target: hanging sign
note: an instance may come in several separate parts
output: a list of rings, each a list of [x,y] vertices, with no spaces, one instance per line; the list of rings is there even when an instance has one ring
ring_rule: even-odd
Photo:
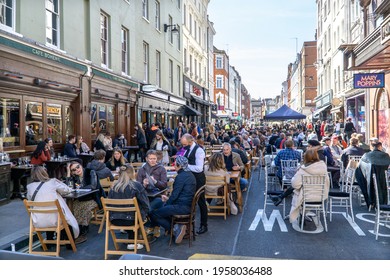
[[[354,88],[383,88],[385,85],[385,78],[384,73],[357,73],[359,74],[354,74]]]

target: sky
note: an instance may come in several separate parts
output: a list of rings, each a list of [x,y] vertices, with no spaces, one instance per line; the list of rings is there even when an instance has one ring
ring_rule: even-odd
[[[214,47],[228,52],[230,63],[240,74],[242,81],[252,98],[266,98],[280,95],[283,81],[287,79],[287,70],[288,64],[296,61],[296,53],[300,51],[304,41],[315,41],[316,19],[316,0],[211,0],[208,7],[209,20],[214,23],[215,34],[214,39]]]

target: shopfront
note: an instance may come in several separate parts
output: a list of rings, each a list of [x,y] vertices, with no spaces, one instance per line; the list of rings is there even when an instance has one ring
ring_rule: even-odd
[[[354,125],[356,129],[356,132],[365,135],[366,133],[366,109],[365,94],[364,92],[352,97],[350,97],[346,99],[346,118],[351,118]]]
[[[389,106],[389,98],[388,94],[386,90],[383,89],[379,91],[377,99],[378,100],[377,105],[377,111],[376,109],[377,115],[377,137],[384,147],[385,147],[386,151],[390,151],[390,142],[389,125],[390,121]]]
[[[198,125],[203,126],[211,120],[211,114],[210,109],[211,103],[207,100],[209,100],[209,94],[208,90],[195,83],[191,80],[184,76],[184,95],[187,100],[187,105],[199,112],[200,112],[200,115],[194,115],[190,117],[189,121],[194,121],[198,123]]]

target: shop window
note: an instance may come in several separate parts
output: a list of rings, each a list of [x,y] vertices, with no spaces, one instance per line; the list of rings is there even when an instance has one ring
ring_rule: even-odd
[[[69,135],[73,135],[75,134],[74,123],[75,123],[74,118],[74,112],[73,107],[69,106],[65,106],[65,132],[66,140]]]
[[[388,96],[386,91],[382,91],[380,94],[377,114],[378,126],[378,134],[377,136],[382,143],[383,146],[387,149],[388,149],[390,143],[389,142],[388,125],[390,120],[389,111],[389,101]]]
[[[16,99],[0,98],[0,150],[2,142],[3,147],[20,146],[20,102]]]
[[[52,138],[54,144],[55,143],[62,143],[62,106],[58,104],[47,104],[46,109],[47,107],[47,137]]]
[[[34,102],[25,102],[25,111],[26,117],[25,115],[26,145],[34,145],[38,144],[38,142],[43,140],[43,107],[42,103]]]
[[[111,105],[93,104],[92,103],[91,110],[91,133],[94,134],[104,133],[109,132],[113,135],[115,134],[115,106]]]

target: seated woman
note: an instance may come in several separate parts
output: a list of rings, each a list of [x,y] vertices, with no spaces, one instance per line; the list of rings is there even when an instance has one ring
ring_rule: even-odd
[[[42,142],[39,142],[35,150],[32,155],[31,160],[31,164],[36,165],[41,165],[45,163],[43,162],[50,160],[51,158],[51,157],[48,145],[45,141],[40,141]]]
[[[140,208],[141,214],[143,221],[145,221],[149,212],[149,202],[145,188],[141,184],[135,180],[135,176],[134,169],[130,164],[127,163],[119,167],[120,169],[119,178],[117,182],[110,190],[108,194],[108,198],[113,199],[129,199],[136,198]],[[113,212],[110,216],[110,220],[112,224],[119,226],[130,226],[134,225],[134,216],[127,213],[123,213]],[[134,231],[128,231],[128,239],[134,239]],[[128,244],[127,247],[130,250],[134,250],[134,244]],[[137,249],[143,249],[143,244],[137,244]]]
[[[27,185],[27,199],[39,202],[48,201],[53,201],[57,199],[62,209],[67,222],[69,226],[74,239],[79,236],[79,227],[77,222],[71,211],[62,197],[61,194],[66,194],[73,190],[68,187],[68,186],[57,179],[50,179],[45,168],[39,165],[34,165],[31,171],[31,178],[33,182]],[[41,219],[39,215],[34,216],[35,226],[44,227],[49,227],[57,225],[57,216],[54,212],[49,218],[47,214]],[[54,240],[54,232],[46,232],[47,240]],[[65,229],[61,233],[61,239],[66,238]]]
[[[52,138],[46,138],[44,141],[47,143],[48,147],[48,149],[50,153],[51,158],[54,158],[55,156],[55,151],[53,146],[53,142]]]
[[[106,167],[110,169],[112,171],[114,171],[118,169],[122,166],[124,166],[127,162],[127,161],[122,152],[121,149],[117,148],[115,148],[113,154],[113,155],[110,160],[106,162]]]
[[[295,221],[299,217],[299,213],[301,206],[303,202],[303,195],[301,191],[302,185],[302,175],[325,175],[325,187],[324,194],[325,192],[324,200],[327,199],[330,185],[327,167],[324,161],[320,160],[318,156],[317,150],[313,148],[306,149],[304,156],[304,164],[300,166],[296,173],[293,177],[291,181],[292,186],[287,189],[284,193],[278,196],[271,197],[275,204],[275,205],[279,205],[282,200],[289,195],[293,193],[293,196],[289,218],[291,223]]]
[[[106,150],[103,141],[104,143],[104,134],[100,133],[97,137],[94,145],[94,151],[96,152],[98,150]]]
[[[209,164],[204,166],[204,171],[207,181],[207,176],[224,176],[227,184],[230,180],[230,176],[226,168],[224,161],[223,154],[219,153],[214,153],[209,159]],[[219,195],[219,193],[223,193],[223,187],[219,186],[208,186],[206,183],[205,193],[211,195]],[[229,196],[227,197],[228,201],[228,205],[230,206],[231,212],[234,215],[236,215],[238,211],[237,207],[235,206],[234,202],[231,201]],[[210,200],[209,203],[211,202]]]
[[[83,137],[79,135],[76,138],[76,144],[75,142],[76,150],[76,154],[78,155],[84,153],[89,153],[90,149],[86,143],[84,142],[83,141]]]
[[[188,159],[179,155],[176,159],[175,168],[178,174],[175,179],[173,186],[173,190],[169,198],[163,194],[161,198],[165,204],[161,207],[150,212],[150,217],[152,226],[162,226],[166,231],[170,231],[171,227],[171,217],[174,215],[185,215],[191,212],[192,201],[194,197],[196,189],[196,178],[188,168]],[[181,243],[182,240],[186,232],[186,226],[175,224],[174,229],[175,243]]]
[[[73,212],[76,219],[78,223],[80,230],[80,236],[76,240],[76,242],[81,243],[87,240],[86,236],[89,230],[89,223],[92,217],[92,210],[99,206],[101,208],[100,196],[101,192],[100,191],[97,193],[91,194],[78,199],[74,201],[73,208]],[[88,168],[84,170],[81,164],[77,161],[73,161],[67,165],[67,172],[66,181],[67,185],[71,184],[78,189],[90,189],[94,190],[99,188],[100,186],[98,183],[97,176],[95,171]]]

